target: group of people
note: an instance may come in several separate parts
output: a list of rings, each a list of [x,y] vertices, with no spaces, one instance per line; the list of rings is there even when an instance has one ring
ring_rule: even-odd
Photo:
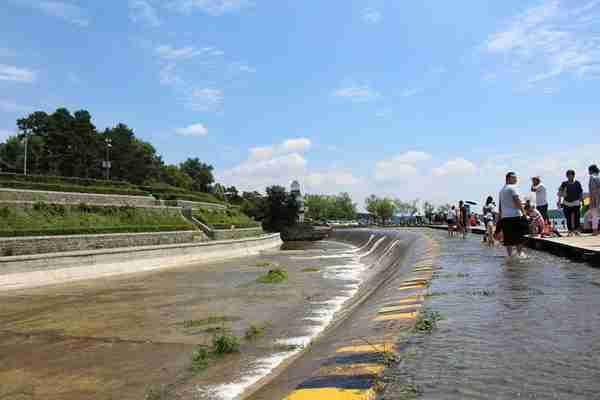
[[[531,190],[535,195],[535,205],[531,200],[524,201],[517,187],[518,177],[515,172],[508,172],[505,177],[505,184],[499,194],[497,207],[492,196],[488,196],[483,207],[483,222],[487,230],[483,240],[493,247],[495,240],[503,242],[509,256],[525,257],[523,250],[525,235],[529,234],[540,235],[545,233],[551,225],[548,213],[549,204],[547,190],[539,176],[532,178]],[[581,231],[581,209],[584,203],[584,192],[581,184],[576,178],[575,170],[567,170],[566,179],[560,186],[557,195],[557,207],[563,211],[567,226],[569,236],[579,236]],[[599,236],[600,212],[600,171],[597,165],[590,165],[588,169],[589,175],[588,189],[589,193],[588,216],[591,222],[592,235]],[[452,236],[457,232],[464,237],[468,234],[470,213],[469,206],[461,200],[457,209],[454,205],[449,211],[447,220],[449,235]]]

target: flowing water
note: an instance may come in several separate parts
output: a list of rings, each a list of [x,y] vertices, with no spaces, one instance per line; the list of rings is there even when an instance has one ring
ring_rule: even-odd
[[[448,239],[443,232],[428,233],[438,240],[441,245],[439,268],[434,277],[426,303],[429,309],[439,312],[444,319],[438,323],[438,329],[431,334],[421,334],[412,338],[404,349],[404,361],[386,376],[388,385],[384,396],[385,400],[410,398],[417,392],[427,399],[600,399],[600,270],[543,253],[530,251],[528,259],[510,264],[505,263],[503,249],[499,247],[492,249],[482,245],[479,237],[472,237],[465,241],[458,239]]]

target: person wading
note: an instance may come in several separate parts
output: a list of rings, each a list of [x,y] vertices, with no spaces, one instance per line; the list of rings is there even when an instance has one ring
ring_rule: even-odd
[[[523,206],[517,186],[518,178],[515,172],[510,172],[505,175],[506,183],[499,194],[499,201],[500,225],[502,230],[504,243],[509,258],[513,257],[513,247],[516,247],[518,258],[524,258],[523,248],[524,238],[528,231],[528,224]]]
[[[575,171],[569,169],[566,173],[567,180],[561,184],[558,194],[558,208],[562,207],[565,218],[567,222],[568,236],[579,235],[580,223],[580,209],[583,198],[583,189],[580,183],[575,178]]]
[[[589,210],[591,214],[591,218],[593,234],[595,236],[599,235],[600,211],[600,175],[599,177],[600,170],[596,164],[590,166],[588,170],[590,175],[589,184],[590,201]]]
[[[548,208],[547,191],[545,186],[541,183],[541,179],[538,175],[532,178],[532,184],[531,191],[535,193],[536,199],[536,207],[543,217],[544,221],[549,222],[548,213]]]
[[[456,228],[457,214],[455,208],[455,206],[452,206],[448,211],[447,217],[448,233],[450,237],[454,236],[454,231]]]
[[[496,214],[495,210],[496,206],[492,196],[488,196],[482,210],[483,212],[483,219],[486,231],[483,241],[487,243],[490,246],[494,246],[494,223],[496,218],[495,214]]]
[[[465,204],[464,201],[460,200],[459,203],[459,223],[461,230],[463,239],[466,239],[468,233],[469,225],[469,209],[468,205]]]

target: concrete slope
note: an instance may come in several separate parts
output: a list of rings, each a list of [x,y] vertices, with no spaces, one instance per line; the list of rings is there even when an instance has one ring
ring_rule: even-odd
[[[427,284],[431,277],[437,250],[434,242],[417,232],[382,230],[342,230],[335,233],[332,239],[351,243],[359,247],[358,251],[371,265],[372,275],[363,285],[352,303],[348,305],[333,324],[297,358],[281,369],[278,375],[247,397],[252,400],[273,400],[278,399],[301,400],[326,399],[331,400],[373,399],[379,389],[381,372],[394,358],[395,344],[400,336],[412,329],[420,310]]]

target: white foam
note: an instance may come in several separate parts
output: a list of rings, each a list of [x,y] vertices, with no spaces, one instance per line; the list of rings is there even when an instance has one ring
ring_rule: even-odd
[[[278,339],[276,343],[281,345],[298,346],[298,348],[292,351],[275,354],[269,357],[260,359],[249,368],[250,372],[235,382],[204,388],[198,388],[199,392],[211,399],[226,400],[236,400],[240,398],[244,391],[272,372],[275,368],[287,358],[296,354],[318,337],[333,320],[337,312],[341,310],[344,304],[356,294],[360,286],[362,274],[368,267],[358,261],[360,256],[344,253],[344,257],[354,257],[353,261],[347,264],[327,267],[323,276],[327,279],[337,279],[348,280],[354,283],[344,285],[339,293],[331,299],[320,302],[313,302],[312,305],[324,305],[323,309],[312,310],[310,315],[304,318],[305,321],[317,322],[318,325],[306,326],[305,336]],[[373,252],[383,238],[373,245]],[[324,258],[335,258],[330,256]]]
[[[371,234],[367,242],[364,245],[357,249],[353,250],[354,253],[360,252],[361,251],[369,246],[369,245],[375,237],[375,235]]]
[[[368,256],[374,252],[378,247],[386,238],[385,236],[383,237],[382,237],[375,242],[372,247],[367,253],[360,255],[359,254],[359,258],[363,258]]]

